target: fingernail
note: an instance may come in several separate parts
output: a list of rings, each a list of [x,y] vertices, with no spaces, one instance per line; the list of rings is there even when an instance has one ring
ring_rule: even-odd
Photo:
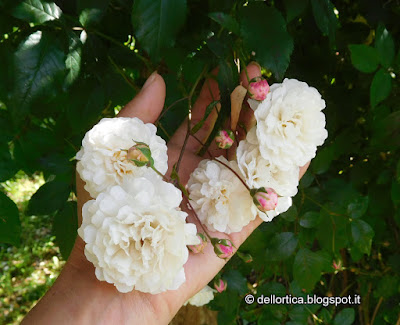
[[[256,66],[261,70],[262,69],[259,63],[255,61],[251,61],[249,64],[249,67],[251,65],[255,65]]]
[[[148,78],[142,88],[142,90],[143,90],[149,87],[153,82],[158,74],[157,71],[154,71]]]

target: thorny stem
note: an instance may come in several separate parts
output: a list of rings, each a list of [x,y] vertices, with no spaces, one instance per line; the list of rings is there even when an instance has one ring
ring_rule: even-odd
[[[99,31],[90,29],[85,31],[90,32],[92,32],[97,35],[105,39],[106,39],[114,44],[129,50],[125,45],[120,43],[120,42],[105,34]],[[137,57],[145,64],[148,69],[148,70],[152,71],[153,70],[151,66],[149,61],[144,57],[138,53],[136,52],[134,52]]]
[[[110,62],[117,71],[127,83],[130,87],[132,87],[135,91],[139,92],[140,90],[138,86],[134,84],[130,78],[128,78],[122,70],[108,54],[108,58]]]
[[[214,158],[212,159],[218,162],[226,167],[238,177],[238,178],[246,188],[250,193],[250,191],[251,190],[247,185],[237,173],[237,172],[233,170],[230,166],[217,159]]]
[[[190,134],[196,141],[204,147],[205,146],[200,139],[197,138],[194,134]],[[206,151],[212,160],[213,157],[211,153],[207,148]]]
[[[237,173],[237,172],[233,170],[230,166],[218,160],[212,156],[211,152],[207,149],[206,150],[206,151],[212,160],[216,161],[228,168],[228,169],[234,173],[246,188],[250,191],[251,190],[247,185]],[[191,134],[192,137],[197,141],[204,147],[205,145],[201,142],[202,141],[195,136],[195,135]]]
[[[167,177],[157,170],[154,166],[150,166],[156,173],[162,177],[164,181],[169,182],[170,182],[169,178],[168,180]]]
[[[378,311],[382,303],[383,299],[383,297],[380,297],[377,305],[374,310],[373,315],[371,321],[371,323],[369,324],[373,325]]]
[[[190,202],[190,198],[185,195],[184,195],[190,208],[194,214],[202,229],[212,244],[211,238],[212,239],[211,235],[208,233],[204,226],[201,222],[198,216]]]
[[[188,140],[190,135],[191,127],[191,121],[192,103],[192,99],[194,92],[207,69],[208,69],[208,66],[206,65],[196,80],[189,94],[188,99],[188,113],[187,126],[187,130],[183,145],[176,165],[176,172],[178,173],[179,169],[187,143]]]
[[[184,100],[187,100],[188,98],[189,97],[184,97],[182,98],[181,98],[175,101],[170,105],[163,110],[157,119],[154,124],[157,125],[163,116],[174,106],[180,102]]]

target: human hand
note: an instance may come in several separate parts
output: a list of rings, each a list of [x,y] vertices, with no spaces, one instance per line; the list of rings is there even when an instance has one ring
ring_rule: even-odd
[[[202,254],[190,254],[185,266],[186,282],[177,289],[155,295],[134,291],[127,293],[120,293],[112,285],[105,282],[101,282],[96,279],[93,265],[87,261],[84,255],[84,243],[79,236],[65,268],[52,291],[65,289],[69,287],[73,288],[73,296],[79,298],[76,305],[72,307],[73,312],[84,324],[86,320],[98,319],[98,323],[111,321],[121,323],[129,322],[151,324],[167,324],[186,301],[201,289],[219,272],[226,262],[215,255],[212,245],[208,245]],[[164,107],[165,93],[165,83],[160,75],[153,73],[149,78],[139,94],[121,110],[118,116],[131,117],[137,117],[146,123],[154,123]],[[202,159],[209,158],[208,153],[203,157],[198,156],[197,152],[201,147],[201,143],[189,136],[180,165],[179,174],[182,185],[186,185],[190,175]],[[212,77],[206,81],[196,102],[193,106],[192,115],[192,125],[196,124],[203,116],[207,105],[212,101],[219,98],[218,84]],[[168,143],[169,169],[167,176],[171,171],[173,165],[178,161],[187,131],[187,126],[184,122]],[[224,233],[208,232],[214,237],[230,239],[237,249],[251,233],[263,221],[258,217],[239,232],[228,235]],[[81,224],[81,213],[83,204],[91,199],[88,193],[83,188],[84,184],[78,175],[77,186],[79,222]],[[213,116],[211,115],[196,136],[202,140],[208,135],[213,126]],[[261,75],[259,67],[254,64],[247,66],[247,74],[250,79]],[[225,150],[219,149],[213,144],[209,151],[214,158],[224,154]],[[202,228],[191,211],[187,211],[189,215],[186,222],[196,223],[199,232]],[[246,123],[251,118],[251,110],[241,116],[241,122]],[[246,75],[242,72],[241,81],[246,88],[248,83]],[[301,168],[299,178],[305,173],[308,165]],[[79,307],[87,307],[84,314]],[[89,311],[92,318],[84,318]],[[48,305],[51,301],[44,299],[44,304]],[[75,324],[80,322],[74,317]]]

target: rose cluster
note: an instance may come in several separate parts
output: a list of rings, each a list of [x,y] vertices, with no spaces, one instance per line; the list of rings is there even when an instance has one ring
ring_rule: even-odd
[[[77,155],[78,162],[77,169],[81,177],[86,183],[85,188],[94,199],[84,204],[82,212],[83,221],[78,233],[85,242],[85,256],[95,267],[95,274],[98,279],[113,284],[121,292],[128,292],[134,289],[154,294],[169,290],[177,289],[185,280],[184,265],[188,258],[189,253],[187,245],[196,245],[200,242],[196,235],[196,226],[185,221],[187,214],[179,209],[182,199],[182,193],[173,185],[163,180],[161,175],[167,171],[167,148],[164,140],[156,135],[156,127],[151,124],[145,124],[137,118],[126,118],[103,119],[86,134],[82,143],[82,148]]]
[[[248,132],[246,138],[239,143],[236,152],[236,160],[228,161],[221,156],[215,160],[203,160],[192,174],[188,183],[188,187],[193,206],[199,218],[210,230],[230,233],[239,231],[258,216],[265,221],[270,221],[279,214],[286,211],[292,204],[292,197],[296,195],[299,178],[299,168],[315,157],[317,146],[322,145],[327,136],[327,132],[325,128],[325,115],[321,112],[325,107],[325,102],[317,90],[295,79],[286,79],[281,83],[277,83],[270,86],[263,80],[257,80],[251,84],[248,90],[250,95],[249,104],[254,111],[256,123]],[[220,133],[219,138],[224,134]]]

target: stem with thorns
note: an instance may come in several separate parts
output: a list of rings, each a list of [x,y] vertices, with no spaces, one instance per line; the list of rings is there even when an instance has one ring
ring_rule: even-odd
[[[197,86],[208,68],[208,66],[206,65],[196,80],[191,90],[187,99],[188,99],[188,113],[187,126],[187,130],[183,145],[176,166],[176,172],[178,173],[179,169],[187,143],[188,140],[190,135],[191,127],[191,123],[192,103],[192,98]]]

